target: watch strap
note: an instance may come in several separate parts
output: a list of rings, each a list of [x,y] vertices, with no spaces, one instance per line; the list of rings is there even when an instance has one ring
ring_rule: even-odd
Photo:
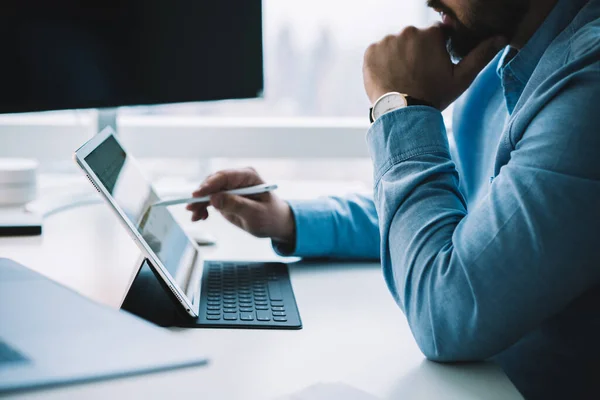
[[[410,96],[406,96],[408,106],[423,106],[434,107],[432,104],[426,101],[415,98]]]

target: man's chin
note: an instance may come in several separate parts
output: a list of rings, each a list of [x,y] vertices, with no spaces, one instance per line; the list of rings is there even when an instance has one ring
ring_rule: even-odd
[[[450,37],[447,41],[446,47],[448,52],[452,58],[454,62],[459,62],[475,49],[484,40],[467,40]]]

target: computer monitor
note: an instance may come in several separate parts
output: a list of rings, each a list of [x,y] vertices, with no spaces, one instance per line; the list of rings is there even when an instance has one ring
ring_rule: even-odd
[[[0,11],[0,113],[11,113],[66,109],[101,108],[258,97],[263,89],[262,9],[260,0],[233,0],[227,1],[185,0],[2,0]]]

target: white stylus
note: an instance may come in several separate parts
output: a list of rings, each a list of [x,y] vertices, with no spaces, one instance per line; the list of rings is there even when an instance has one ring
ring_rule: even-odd
[[[275,184],[263,184],[255,186],[225,191],[219,193],[235,195],[246,196],[255,195],[264,193],[276,190],[278,186]],[[181,204],[206,203],[210,201],[210,196],[201,197],[193,198],[184,198],[172,199],[158,202],[152,205],[155,207],[158,206],[169,206]]]

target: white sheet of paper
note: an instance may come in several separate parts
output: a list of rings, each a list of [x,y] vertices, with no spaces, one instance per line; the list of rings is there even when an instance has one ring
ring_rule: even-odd
[[[381,399],[354,387],[341,383],[318,383],[291,395],[275,399],[278,400],[331,400],[335,399],[352,400],[381,400]]]

